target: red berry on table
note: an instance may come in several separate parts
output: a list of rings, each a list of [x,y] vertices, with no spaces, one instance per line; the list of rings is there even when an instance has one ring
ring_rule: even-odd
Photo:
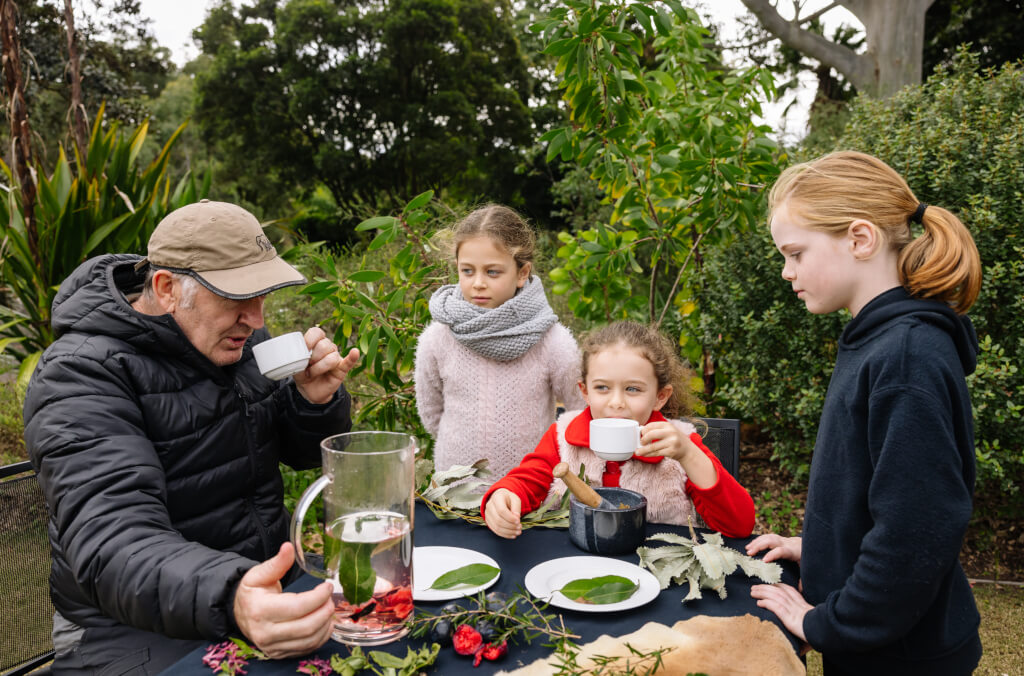
[[[457,627],[452,637],[452,641],[453,647],[458,654],[463,655],[474,655],[480,650],[483,645],[483,640],[480,633],[470,625],[463,624]]]
[[[503,641],[499,644],[490,644],[483,647],[482,652],[484,658],[491,661],[499,659],[507,654],[507,641]]]

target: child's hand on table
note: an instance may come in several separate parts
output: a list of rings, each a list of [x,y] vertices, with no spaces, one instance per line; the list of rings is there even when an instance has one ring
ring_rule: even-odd
[[[518,537],[522,532],[520,520],[521,510],[521,499],[508,489],[500,488],[494,491],[488,500],[485,509],[485,523],[490,530],[500,537],[511,539]]]

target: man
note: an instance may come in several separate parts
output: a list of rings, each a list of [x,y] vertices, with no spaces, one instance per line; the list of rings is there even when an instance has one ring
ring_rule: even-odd
[[[275,657],[308,653],[329,639],[333,608],[330,582],[298,595],[281,591],[296,574],[278,461],[306,469],[320,464],[319,440],[350,429],[350,398],[341,383],[360,357],[355,349],[344,358],[319,327],[304,333],[312,355],[306,370],[285,381],[270,381],[258,373],[251,346],[269,338],[263,322],[263,300],[269,291],[304,282],[302,275],[278,257],[254,216],[238,206],[205,200],[174,211],[161,221],[149,241],[147,258],[112,253],[85,261],[62,285],[53,304],[53,325],[57,339],[44,353],[27,392],[24,411],[26,444],[50,508],[51,594],[54,606],[55,673],[155,674],[204,642],[240,635]]]

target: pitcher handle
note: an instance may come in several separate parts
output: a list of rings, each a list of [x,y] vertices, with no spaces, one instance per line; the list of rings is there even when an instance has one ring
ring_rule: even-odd
[[[290,537],[294,547],[297,561],[302,569],[311,575],[324,579],[329,579],[334,574],[329,572],[323,567],[317,567],[307,562],[305,553],[302,546],[302,525],[307,511],[314,500],[331,480],[329,476],[323,475],[312,483],[302,495],[297,503],[291,520]],[[325,550],[324,562],[328,557]]]

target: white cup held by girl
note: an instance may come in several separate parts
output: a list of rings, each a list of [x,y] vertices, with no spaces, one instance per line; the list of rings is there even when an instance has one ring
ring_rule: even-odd
[[[630,459],[640,445],[640,426],[638,422],[628,419],[606,418],[591,420],[589,425],[590,433],[590,447],[598,458],[608,461],[625,461]]]

